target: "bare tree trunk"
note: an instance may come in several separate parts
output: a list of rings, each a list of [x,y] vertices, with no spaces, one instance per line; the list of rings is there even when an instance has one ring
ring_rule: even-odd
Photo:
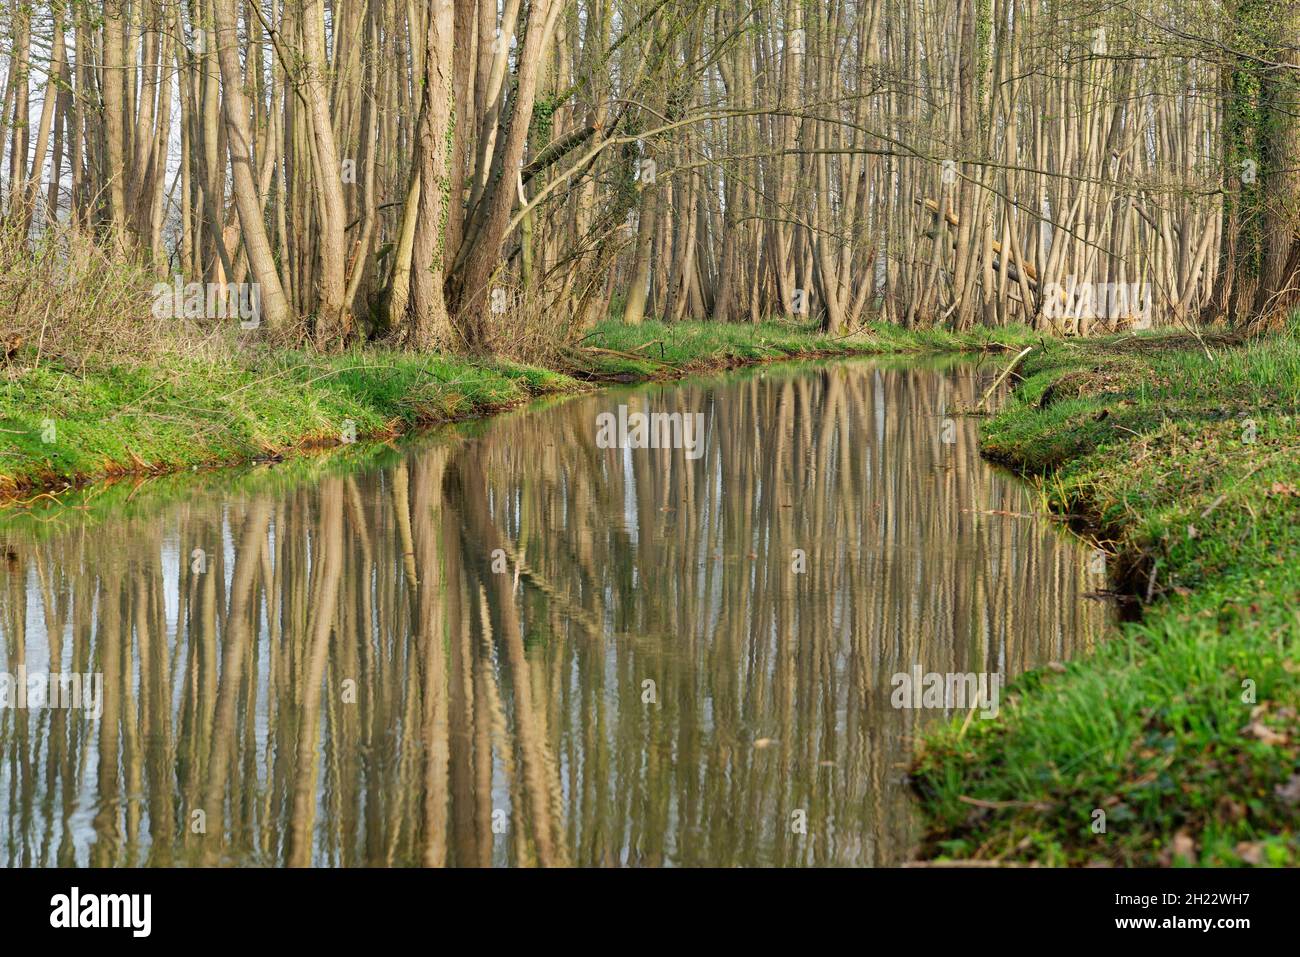
[[[279,277],[253,175],[254,159],[250,137],[247,106],[243,92],[243,78],[239,64],[235,14],[235,0],[213,0],[219,63],[222,77],[225,120],[229,131],[227,140],[230,154],[234,197],[250,266],[259,288],[261,314],[271,333],[281,333],[290,326],[291,314]]]

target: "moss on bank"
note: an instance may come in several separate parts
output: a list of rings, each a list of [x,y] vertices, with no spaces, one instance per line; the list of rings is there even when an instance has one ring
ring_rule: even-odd
[[[345,436],[386,437],[409,429],[489,413],[539,395],[582,389],[581,380],[641,380],[797,357],[989,348],[1027,338],[1025,328],[1004,330],[995,335],[909,332],[874,325],[853,337],[829,338],[808,325],[777,322],[749,325],[706,323],[623,325],[611,321],[598,326],[579,345],[559,355],[555,371],[504,361],[470,359],[367,348],[331,357],[300,351],[249,351],[218,362],[171,357],[151,362],[117,362],[74,371],[49,362],[0,370],[0,498],[12,498],[120,475],[157,473],[281,456],[298,449],[341,443]]]
[[[1184,340],[1123,337],[1099,342],[1045,342],[1025,362],[1022,381],[1004,411],[983,425],[981,441],[986,456],[1036,478],[1046,506],[1094,530],[1110,557],[1111,576],[1124,589],[1148,601],[1141,622],[1125,624],[1122,635],[1060,672],[1040,669],[1013,682],[998,720],[939,728],[928,736],[913,774],[929,829],[923,856],[1071,864],[1170,865],[1296,864],[1300,856],[1300,719],[1300,345],[1290,336],[1243,344]]]

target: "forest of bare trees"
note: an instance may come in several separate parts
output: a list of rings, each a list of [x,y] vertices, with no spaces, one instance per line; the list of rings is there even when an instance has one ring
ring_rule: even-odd
[[[154,281],[256,286],[262,335],[332,349],[358,338],[461,351],[524,351],[567,339],[604,317],[747,321],[805,315],[835,333],[876,318],[909,326],[944,323],[958,329],[1020,321],[1072,331],[1069,301],[1079,287],[1123,290],[1099,314],[1105,327],[1221,320],[1237,326],[1283,315],[1300,292],[1298,87],[1300,0],[826,0],[430,0],[7,0],[0,15],[0,134],[5,144],[2,175],[5,326],[50,323],[51,306],[14,265],[32,257],[126,265],[146,298]]]

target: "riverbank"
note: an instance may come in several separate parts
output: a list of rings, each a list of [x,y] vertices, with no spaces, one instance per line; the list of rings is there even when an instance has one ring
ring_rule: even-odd
[[[1023,379],[1002,411],[983,425],[981,443],[985,456],[1034,478],[1045,506],[1095,534],[1115,587],[1143,603],[1141,621],[1124,624],[1122,634],[1080,660],[1026,674],[1005,689],[999,719],[941,727],[927,736],[913,773],[928,831],[920,857],[1078,865],[1294,865],[1300,861],[1297,839],[1300,802],[1300,346],[1292,335],[1242,345],[1181,339],[1047,342],[1034,350],[1021,368]]]
[[[852,337],[830,338],[803,324],[647,323],[633,327],[611,322],[600,325],[574,347],[558,352],[546,368],[498,360],[479,360],[369,348],[331,356],[302,351],[252,349],[217,360],[171,356],[70,369],[49,361],[24,363],[29,357],[18,355],[0,373],[0,501],[13,501],[109,478],[231,465],[359,439],[390,437],[415,428],[489,414],[542,395],[582,390],[587,382],[651,380],[778,360],[827,356],[1008,349],[1032,336],[1023,328],[955,334],[940,330],[913,333],[890,326],[871,326]]]
[[[1044,505],[1092,532],[1104,547],[1112,583],[1144,604],[1143,619],[1086,658],[1024,676],[1004,691],[1000,718],[937,729],[926,738],[914,775],[929,827],[923,856],[1062,864],[1296,864],[1295,821],[1300,804],[1300,648],[1300,349],[1292,337],[1243,345],[1187,338],[1118,336],[1103,340],[1048,340],[1018,328],[960,336],[873,326],[850,338],[829,338],[801,325],[610,324],[555,357],[548,368],[369,349],[333,356],[302,352],[252,352],[224,360],[120,361],[79,374],[47,361],[23,367],[21,355],[0,379],[0,495],[14,501],[115,475],[160,473],[293,456],[293,452],[485,414],[542,395],[584,390],[591,382],[660,379],[765,362],[823,356],[1033,350],[1019,370],[1022,380],[1001,412],[983,424],[982,452],[1036,481]],[[108,486],[129,506],[130,488]],[[342,453],[364,455],[375,446],[359,445]]]

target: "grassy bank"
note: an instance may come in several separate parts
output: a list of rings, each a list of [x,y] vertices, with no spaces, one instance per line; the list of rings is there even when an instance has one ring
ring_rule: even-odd
[[[171,359],[149,363],[115,365],[75,373],[47,363],[0,379],[0,495],[21,495],[123,474],[156,473],[280,456],[300,448],[341,443],[353,437],[391,435],[415,424],[451,420],[511,405],[534,395],[577,387],[573,379],[545,370],[502,362],[481,363],[370,350],[329,357],[287,351],[222,361]]]
[[[1022,381],[1005,409],[982,427],[984,454],[1037,479],[1045,505],[1095,532],[1106,551],[1113,582],[1146,602],[1141,620],[1083,660],[1025,675],[1006,689],[1000,718],[938,729],[927,740],[913,775],[930,831],[922,856],[1068,864],[1297,864],[1300,804],[1300,349],[1294,336],[1246,344],[1208,343],[1210,355],[1194,340],[1044,343],[1025,362]]]
[[[156,473],[281,456],[302,448],[337,444],[354,434],[359,438],[388,436],[411,428],[485,414],[540,395],[582,389],[582,381],[656,379],[773,360],[826,355],[971,350],[1011,345],[1028,337],[1026,329],[959,335],[872,327],[853,337],[829,338],[801,324],[728,325],[705,323],[623,325],[613,322],[600,325],[575,347],[556,353],[547,369],[510,362],[423,355],[369,348],[331,357],[299,351],[239,351],[222,358],[187,358],[172,354],[147,359],[122,357],[78,367],[20,355],[0,371],[0,498],[12,499],[119,475]]]
[[[826,336],[811,325],[780,322],[752,324],[646,322],[631,327],[612,320],[595,327],[579,345],[572,371],[579,376],[631,381],[668,377],[786,359],[851,355],[966,352],[1009,349],[1038,339],[1027,327],[1017,326],[994,330],[978,329],[959,334],[943,329],[910,330],[875,322],[848,336]]]

